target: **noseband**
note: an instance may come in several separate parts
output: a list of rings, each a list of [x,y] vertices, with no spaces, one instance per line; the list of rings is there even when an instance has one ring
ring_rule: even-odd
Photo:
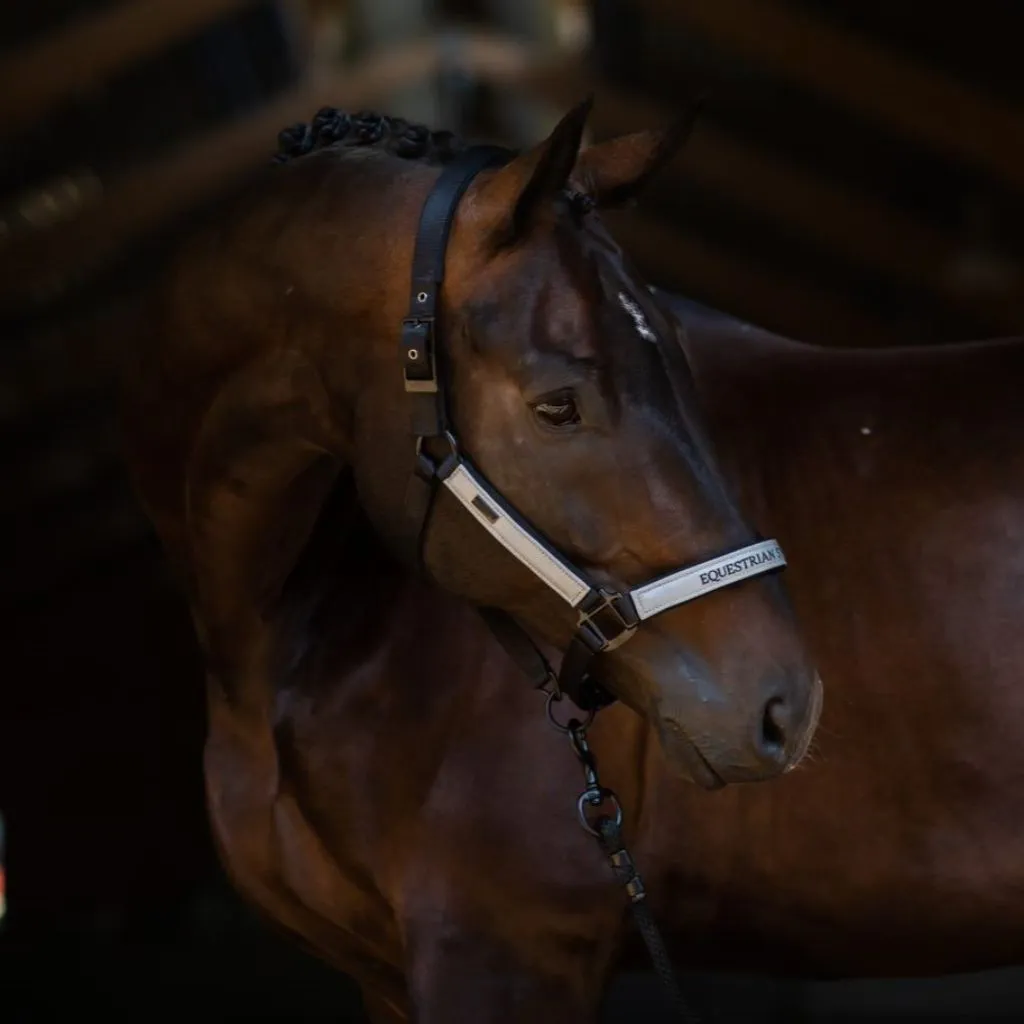
[[[438,311],[448,237],[460,199],[478,172],[507,163],[513,154],[499,147],[473,147],[445,166],[422,208],[414,250],[409,314],[402,322],[401,355],[417,460],[406,504],[417,527],[417,557],[420,562],[437,484],[446,488],[487,532],[578,614],[576,628],[556,678],[532,640],[512,617],[495,609],[480,609],[496,637],[539,686],[555,681],[583,710],[595,709],[615,700],[586,674],[594,656],[627,643],[644,620],[722,588],[784,568],[786,559],[776,540],[763,540],[630,588],[597,587],[514,510],[461,452],[448,417],[443,375],[439,370],[440,342]]]

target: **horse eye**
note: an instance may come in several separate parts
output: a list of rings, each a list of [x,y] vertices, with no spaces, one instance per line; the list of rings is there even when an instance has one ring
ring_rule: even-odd
[[[563,392],[546,398],[536,403],[532,407],[534,412],[541,421],[550,426],[562,428],[580,423],[580,418],[575,399],[571,394]]]

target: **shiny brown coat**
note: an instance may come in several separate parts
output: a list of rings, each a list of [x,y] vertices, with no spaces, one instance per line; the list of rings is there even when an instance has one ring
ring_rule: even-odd
[[[209,667],[208,799],[216,840],[233,882],[268,918],[360,983],[377,1021],[591,1021],[606,978],[634,950],[623,896],[574,813],[582,779],[567,742],[545,724],[543,705],[465,600],[420,580],[389,553],[386,514],[406,467],[351,454],[353,423],[386,439],[401,393],[378,390],[357,357],[359,316],[380,317],[380,379],[394,372],[400,299],[391,310],[382,282],[407,271],[411,236],[392,239],[392,221],[412,225],[424,190],[415,176],[383,225],[358,224],[347,241],[371,284],[336,317],[338,239],[327,180],[312,172],[304,190],[322,205],[305,220],[300,203],[257,205],[238,229],[188,252],[154,320],[158,334],[129,378],[128,439],[140,492],[189,593]],[[744,585],[674,619],[659,641],[625,648],[608,679],[624,701],[601,713],[590,735],[604,779],[622,798],[632,850],[682,963],[843,974],[934,972],[1011,962],[1019,953],[1024,915],[1024,704],[1022,612],[1024,608],[1024,343],[1009,341],[932,350],[836,352],[790,342],[695,308],[660,297],[644,309],[682,345],[720,474],[748,521],[781,540],[791,563],[785,579],[827,697],[813,749],[797,770],[768,783],[703,790],[685,780],[660,716],[705,713],[682,692],[655,699],[675,636],[721,655],[739,679],[722,714],[694,733],[722,779],[769,778],[801,757],[818,711],[774,583]],[[765,694],[740,684],[767,651],[790,688],[785,761],[738,741]],[[620,574],[679,564],[685,554],[625,510],[619,524],[645,564]],[[479,542],[465,523],[440,527],[432,570]],[[740,517],[713,501],[722,538],[741,538]],[[582,155],[573,177],[593,190],[600,176]],[[466,223],[491,215],[480,193]],[[620,480],[602,477],[611,508]],[[273,237],[272,258],[251,239]]]

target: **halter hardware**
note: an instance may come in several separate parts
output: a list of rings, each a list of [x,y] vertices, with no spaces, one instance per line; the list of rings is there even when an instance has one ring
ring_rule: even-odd
[[[402,321],[402,347],[404,382],[405,391],[412,393],[436,393],[438,389],[437,372],[434,353],[434,317],[409,317]]]
[[[577,631],[582,642],[595,654],[616,649],[632,637],[641,621],[629,596],[613,590],[601,589],[591,593],[579,607]]]

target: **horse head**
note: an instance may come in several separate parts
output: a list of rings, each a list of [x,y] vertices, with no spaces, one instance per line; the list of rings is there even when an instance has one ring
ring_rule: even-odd
[[[688,119],[666,132],[640,132],[580,149],[588,103],[570,112],[539,146],[480,167],[449,206],[450,222],[432,317],[436,380],[444,396],[444,436],[491,487],[525,531],[574,572],[589,595],[619,594],[688,566],[714,565],[704,576],[734,572],[724,555],[752,550],[759,537],[735,505],[701,422],[699,395],[672,319],[601,224],[600,209],[628,201],[687,135]],[[319,387],[317,445],[351,473],[363,511],[384,544],[413,571],[424,570],[437,586],[477,606],[502,610],[547,650],[564,651],[581,629],[581,612],[476,521],[451,488],[434,487],[427,517],[411,522],[406,503],[415,462],[406,361],[421,354],[399,340],[409,319],[410,276],[423,208],[445,166],[461,157],[452,138],[385,118],[324,112],[312,124],[284,136],[289,158],[268,172],[272,182],[216,241],[216,276],[193,264],[188,302],[211,325],[246,318],[230,337],[300,353],[316,371],[285,371],[290,388]],[[594,679],[655,726],[668,759],[701,785],[769,778],[793,766],[807,750],[820,707],[820,683],[807,655],[780,577],[739,572],[734,583],[624,626],[625,643],[606,644],[588,668]],[[224,360],[249,342],[218,340]],[[244,287],[240,267],[259,274],[260,288]],[[430,435],[423,450],[444,461]]]

